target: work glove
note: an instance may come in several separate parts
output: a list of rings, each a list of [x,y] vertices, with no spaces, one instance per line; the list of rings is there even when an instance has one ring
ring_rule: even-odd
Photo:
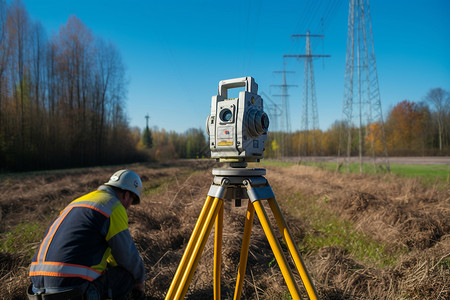
[[[136,288],[133,288],[131,292],[131,297],[129,297],[133,300],[144,300],[146,299],[145,292],[144,290]]]

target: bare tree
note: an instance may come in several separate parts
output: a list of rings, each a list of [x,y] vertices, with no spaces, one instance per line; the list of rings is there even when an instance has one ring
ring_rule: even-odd
[[[31,79],[33,87],[32,96],[35,103],[35,110],[38,115],[44,107],[44,103],[43,98],[45,97],[44,92],[44,85],[45,59],[46,55],[45,55],[47,44],[45,32],[40,22],[37,22],[32,24],[30,28],[31,46],[31,69]]]
[[[6,81],[5,74],[6,69],[9,55],[9,51],[10,47],[7,39],[6,20],[7,16],[6,11],[6,4],[4,0],[0,0],[0,139],[2,135],[4,128],[2,122],[4,118],[3,109],[3,102],[5,97],[4,94],[4,81]]]
[[[47,146],[40,142],[41,141],[46,139],[45,123],[46,119],[45,94],[45,53],[47,45],[46,36],[43,27],[38,21],[30,25],[30,49],[29,78],[30,115],[29,119],[30,119],[29,141],[37,151],[42,152],[47,151]]]
[[[29,26],[29,16],[23,3],[19,0],[14,0],[8,8],[7,26],[10,43],[12,49],[11,64],[12,82],[15,89],[14,93],[20,118],[19,129],[21,139],[20,142],[22,149],[25,149],[26,136],[25,135],[26,130],[25,119],[25,100],[28,95],[28,87],[25,83],[26,61],[27,57]]]
[[[61,27],[60,31],[53,41],[55,53],[56,67],[57,72],[62,96],[59,100],[63,107],[64,114],[69,124],[66,131],[68,135],[68,143],[72,153],[72,157],[82,163],[86,161],[89,150],[89,139],[90,139],[88,123],[88,103],[90,96],[90,83],[92,80],[92,73],[91,69],[92,61],[95,51],[93,44],[94,38],[91,32],[80,19],[75,16],[71,16],[65,25]]]
[[[65,167],[129,161],[139,156],[128,124],[125,106],[127,82],[125,78],[125,69],[119,52],[114,45],[94,36],[89,28],[75,16],[71,16],[58,32],[48,40],[41,24],[30,20],[24,4],[19,0],[13,0],[7,5],[5,0],[0,0],[0,168],[20,169],[34,167]],[[116,151],[107,151],[114,147]]]
[[[95,83],[95,95],[94,110],[97,112],[95,125],[93,124],[96,129],[97,142],[96,153],[101,154],[103,150],[102,148],[105,144],[106,138],[106,129],[105,125],[107,121],[108,113],[107,108],[113,104],[113,100],[118,98],[123,99],[120,91],[120,87],[125,80],[124,77],[124,67],[118,50],[112,42],[107,43],[101,38],[97,40],[96,66]],[[120,99],[118,105],[122,105]]]
[[[445,128],[445,124],[444,119],[446,114],[448,114],[450,107],[450,93],[440,88],[434,88],[429,91],[425,98],[427,102],[433,105],[436,111],[437,117],[438,126],[439,146],[439,150],[442,151],[443,149],[443,135]]]

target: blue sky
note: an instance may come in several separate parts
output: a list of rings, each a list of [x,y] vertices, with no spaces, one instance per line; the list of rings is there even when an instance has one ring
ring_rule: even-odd
[[[115,43],[120,51],[127,70],[128,88],[127,111],[130,126],[145,127],[145,114],[150,114],[150,126],[182,132],[192,127],[204,129],[205,120],[210,111],[211,96],[216,95],[219,80],[248,76],[254,77],[259,86],[259,93],[263,92],[269,96],[281,93],[273,85],[281,84],[281,76],[272,72],[283,70],[283,54],[304,54],[304,40],[291,38],[291,34],[305,34],[309,28],[312,34],[325,34],[325,39],[312,39],[313,54],[330,54],[330,58],[314,60],[315,79],[320,128],[326,131],[336,119],[341,119],[344,85],[348,14],[348,0],[324,1],[305,0],[301,1],[271,1],[243,0],[217,1],[195,0],[191,1],[97,0],[23,0],[32,20],[39,20],[44,26],[49,36],[58,31],[71,15],[75,15],[82,20],[93,33]],[[393,105],[405,99],[420,102],[431,88],[439,87],[450,91],[450,0],[377,0],[370,3],[373,32],[381,99],[384,116]],[[286,62],[286,70],[297,72],[287,76],[287,83],[299,86],[290,90],[291,130],[300,129],[302,90],[304,62],[289,58]],[[276,96],[270,98],[275,101],[280,101]]]

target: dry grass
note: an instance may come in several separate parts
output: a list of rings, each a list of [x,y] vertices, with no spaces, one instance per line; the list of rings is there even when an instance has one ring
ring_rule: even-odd
[[[392,265],[381,267],[355,257],[343,248],[335,245],[323,246],[317,251],[302,254],[321,299],[449,299],[450,206],[449,191],[431,187],[425,188],[415,179],[392,179],[385,177],[337,174],[308,167],[295,166],[288,168],[269,167],[266,176],[274,190],[292,232],[300,245],[307,234],[314,232],[312,220],[305,217],[309,213],[300,211],[300,201],[308,201],[321,209],[353,224],[356,230],[365,234],[377,242],[386,246],[385,251],[393,253],[399,257]],[[209,161],[179,161],[170,165],[137,165],[129,167],[141,175],[145,189],[141,204],[129,210],[130,229],[146,265],[147,275],[146,287],[148,299],[163,299],[172,279],[206,197],[212,178]],[[23,222],[37,222],[45,228],[61,209],[74,198],[90,191],[106,180],[119,167],[110,167],[26,175],[2,178],[0,182],[1,196],[0,238]],[[242,299],[284,299],[289,294],[263,232],[255,215],[249,254],[249,258]],[[232,299],[238,266],[246,205],[244,200],[241,207],[234,207],[234,203],[225,202],[222,265],[222,297]],[[29,248],[16,253],[0,252],[0,285],[6,291],[1,299],[25,299],[25,289],[28,282]],[[208,241],[187,294],[187,299],[210,299],[212,295],[213,232]],[[35,241],[23,248],[37,247]],[[302,289],[302,295],[306,298],[306,292]]]
[[[287,169],[273,168],[268,169],[268,179],[276,186],[284,186],[277,194],[286,197],[299,191],[303,197],[311,200],[324,209],[333,211],[341,218],[351,221],[356,229],[385,245],[387,251],[402,253],[395,265],[382,268],[377,268],[359,261],[338,247],[323,247],[317,254],[310,257],[314,266],[311,270],[323,299],[447,299],[450,295],[449,285],[450,239],[450,205],[449,190],[425,187],[416,179],[397,179],[393,182],[390,177],[380,177],[354,174],[344,176],[340,174],[299,166],[295,166]]]

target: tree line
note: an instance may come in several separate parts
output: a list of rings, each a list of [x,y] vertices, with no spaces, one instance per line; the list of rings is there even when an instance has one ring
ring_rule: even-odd
[[[23,3],[19,0],[14,0],[8,5],[4,0],[0,0],[0,169],[33,169],[69,167],[97,164],[114,163],[144,159],[143,155],[137,151],[124,109],[124,102],[127,91],[124,66],[120,54],[114,44],[94,35],[77,16],[71,16],[65,25],[61,26],[58,32],[48,37],[41,24],[31,19]]]
[[[373,152],[377,155],[383,155],[384,147],[382,141],[382,129],[384,125],[385,137],[389,156],[417,156],[450,155],[450,92],[440,88],[433,88],[423,97],[423,101],[417,103],[409,100],[404,100],[398,103],[388,111],[384,124],[377,123],[372,123],[362,128],[363,148],[364,155],[371,156]],[[328,131],[319,130],[304,132],[298,131],[293,133],[277,132],[270,132],[266,144],[265,157],[272,157],[307,155],[346,155],[347,141],[340,140],[344,132],[350,131],[352,136],[350,148],[351,156],[357,156],[359,152],[359,138],[358,134],[359,128],[343,121],[335,121]]]
[[[450,92],[439,88],[433,88],[423,97],[423,101],[417,103],[407,100],[400,101],[388,111],[384,124],[374,123],[368,124],[362,128],[363,148],[363,154],[369,156],[374,153],[378,156],[384,156],[384,146],[382,142],[382,125],[384,125],[388,155],[395,156],[419,156],[450,155]],[[352,137],[350,148],[351,156],[357,156],[359,152],[359,128],[351,124],[338,120],[326,131],[319,130],[304,132],[298,131],[289,133],[285,132],[274,132],[269,129],[264,158],[274,158],[290,156],[306,156],[317,155],[327,156],[346,155],[347,145],[347,140],[342,140],[343,132],[350,130]],[[203,129],[190,129],[182,134],[160,130],[156,127],[151,130],[147,128],[140,134],[139,128],[135,130],[136,140],[140,140],[138,148],[142,150],[147,149],[148,156],[155,160],[167,160],[178,158],[208,157],[210,153],[208,141]]]
[[[134,132],[138,143],[138,149],[146,154],[147,159],[153,161],[168,161],[172,159],[185,158],[203,158],[209,156],[209,144],[206,138],[205,131],[201,129],[191,128],[182,133],[178,133],[174,131],[168,131],[154,127],[151,131],[147,126],[141,134],[139,128],[135,128]]]

